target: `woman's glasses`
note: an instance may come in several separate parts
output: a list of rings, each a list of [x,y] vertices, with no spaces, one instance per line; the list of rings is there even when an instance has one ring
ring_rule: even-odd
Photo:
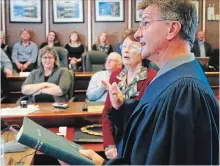
[[[54,57],[50,57],[42,56],[41,59],[46,60],[46,59],[50,60],[54,59]]]
[[[121,46],[120,44],[120,49],[125,49],[126,48],[135,50],[139,51],[142,51],[142,48],[138,46],[134,45],[132,45],[122,44]]]

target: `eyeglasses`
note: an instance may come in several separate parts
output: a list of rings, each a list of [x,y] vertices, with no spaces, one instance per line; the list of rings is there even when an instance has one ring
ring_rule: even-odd
[[[130,45],[122,44],[121,46],[120,44],[120,49],[125,49],[126,48],[135,50],[140,51],[142,51],[142,48],[135,45]]]
[[[147,28],[150,24],[152,22],[167,21],[168,20],[164,20],[160,19],[161,20],[153,20],[147,21],[141,22],[143,21],[139,22],[139,24],[140,28],[145,27],[143,28]]]
[[[53,57],[43,57],[45,56],[41,57],[41,59],[46,60],[46,59],[51,60],[55,58]]]

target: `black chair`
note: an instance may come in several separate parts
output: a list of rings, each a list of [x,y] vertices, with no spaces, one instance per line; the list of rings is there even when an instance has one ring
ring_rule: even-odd
[[[99,51],[90,51],[82,55],[82,59],[83,71],[100,71],[104,69],[104,65],[108,56],[105,52]]]
[[[70,72],[72,79],[70,87],[67,93],[68,97],[68,102],[72,102],[77,100],[75,96],[74,89],[75,75],[73,71],[69,70],[68,71]],[[35,98],[35,102],[55,102],[53,96],[51,95],[43,94],[40,96],[38,96],[37,101]],[[32,95],[27,95],[20,97],[16,102],[17,105],[21,104],[20,103],[20,101],[25,100],[27,100],[29,102],[33,102]],[[68,70],[65,68],[60,68],[63,70]]]
[[[212,50],[212,56],[211,54],[209,62],[208,71],[212,72],[210,71],[219,71],[219,54],[220,56],[219,48],[215,49]]]

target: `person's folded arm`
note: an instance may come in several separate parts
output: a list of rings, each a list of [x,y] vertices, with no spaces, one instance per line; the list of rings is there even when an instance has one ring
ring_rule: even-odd
[[[67,69],[62,69],[61,74],[59,80],[59,85],[57,85],[53,83],[47,83],[47,87],[41,90],[41,93],[48,94],[54,96],[62,96],[66,94],[67,94],[68,91],[71,85],[72,78],[71,75]]]
[[[89,83],[89,84],[86,94],[88,99],[92,101],[94,101],[100,99],[102,96],[106,91],[106,89],[99,84],[97,80],[101,79],[98,77],[100,77],[97,73],[93,75]]]
[[[22,87],[22,94],[29,95],[31,95],[43,89],[43,87],[44,89],[46,85],[43,81],[42,83],[31,84],[27,84],[23,86]]]
[[[55,85],[51,87],[47,87],[40,90],[42,91],[39,93],[48,94],[54,96],[62,96],[63,94],[63,93],[60,87],[54,84]]]
[[[102,87],[97,85],[96,87],[89,90],[88,92],[88,89],[86,94],[88,99],[92,101],[94,101],[100,99],[102,96],[106,91],[106,89]]]
[[[27,95],[31,95],[46,87],[46,83],[45,82],[39,83],[35,83],[33,82],[34,78],[34,74],[35,76],[34,72],[36,71],[32,71],[26,79],[24,83],[23,84],[21,89],[23,94]]]

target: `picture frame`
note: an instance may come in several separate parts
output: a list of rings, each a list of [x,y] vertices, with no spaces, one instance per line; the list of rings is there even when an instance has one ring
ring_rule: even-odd
[[[55,0],[51,1],[53,2],[52,8],[54,9],[52,11],[53,15],[53,23],[83,23],[84,21],[84,0]]]
[[[42,23],[42,0],[9,0],[9,22],[12,23]]]
[[[138,4],[142,1],[140,0],[135,0],[134,3],[134,14],[135,12],[134,16],[135,18],[134,19],[136,23],[141,21],[141,16],[142,14],[140,10],[137,10],[137,8]]]
[[[124,0],[113,0],[115,1],[107,0],[95,0],[95,22],[124,22]]]

